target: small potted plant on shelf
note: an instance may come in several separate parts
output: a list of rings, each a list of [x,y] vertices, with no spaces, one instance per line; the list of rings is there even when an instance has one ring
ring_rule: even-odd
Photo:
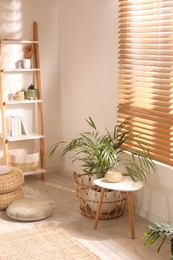
[[[150,157],[148,149],[142,145],[143,144],[138,143],[139,150],[128,150],[123,147],[124,144],[131,140],[135,140],[135,136],[131,134],[128,128],[128,120],[125,120],[114,128],[111,134],[107,129],[105,134],[99,134],[99,133],[93,120],[89,117],[86,121],[92,130],[84,133],[80,133],[78,137],[71,140],[69,143],[65,142],[59,142],[54,145],[50,150],[49,157],[52,157],[59,145],[65,143],[65,146],[62,153],[62,156],[73,151],[72,162],[79,161],[83,170],[84,174],[78,174],[74,173],[74,181],[75,187],[79,201],[84,201],[82,196],[88,194],[90,189],[87,188],[92,185],[92,178],[103,178],[109,170],[115,169],[116,170],[121,169],[122,165],[126,170],[126,174],[128,174],[134,181],[141,180],[141,181],[145,180],[150,173],[155,171],[155,165]],[[84,205],[80,205],[80,208],[84,209],[85,212],[84,215],[91,215],[91,217],[95,217],[91,213],[87,214],[86,212],[88,207],[91,209],[89,201]],[[123,207],[125,207],[124,201],[126,200],[125,193],[121,192],[118,196],[120,196],[117,200],[122,201]],[[117,217],[117,214],[123,214],[119,208],[116,213],[115,217]],[[81,184],[81,192],[78,188],[79,184]],[[85,183],[84,179],[88,179],[88,184]],[[85,191],[85,188],[89,190]]]
[[[30,84],[28,87],[28,88],[25,92],[25,98],[30,100],[34,100],[38,99],[38,90],[35,86],[34,84]]]

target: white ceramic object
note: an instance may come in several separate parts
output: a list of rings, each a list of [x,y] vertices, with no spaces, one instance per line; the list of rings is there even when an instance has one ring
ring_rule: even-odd
[[[23,61],[22,60],[18,60],[16,63],[16,68],[18,69],[22,69],[23,65]]]
[[[115,208],[116,207],[115,203],[110,203],[113,202],[115,200],[114,195],[114,191],[107,191],[105,197],[104,196],[104,201],[102,205],[101,212],[102,213],[107,213],[112,212]],[[100,198],[100,193],[102,192],[98,191],[95,190],[91,188],[90,189],[88,193],[88,204],[91,209],[91,210],[96,212],[98,207],[98,202]]]
[[[30,69],[31,67],[31,59],[24,59],[23,62],[23,68],[26,69]]]

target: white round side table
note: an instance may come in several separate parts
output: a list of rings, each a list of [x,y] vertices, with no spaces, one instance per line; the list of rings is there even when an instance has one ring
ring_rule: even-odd
[[[134,181],[128,176],[123,176],[120,182],[114,183],[109,182],[104,178],[94,180],[93,183],[99,187],[101,187],[101,192],[97,210],[95,219],[94,224],[94,229],[97,229],[97,226],[101,209],[104,195],[105,191],[105,189],[115,190],[127,192],[127,200],[129,217],[131,232],[131,238],[133,239],[135,238],[135,234],[134,217],[133,213],[132,196],[132,192],[136,191],[142,188],[143,187],[143,183],[140,181]]]

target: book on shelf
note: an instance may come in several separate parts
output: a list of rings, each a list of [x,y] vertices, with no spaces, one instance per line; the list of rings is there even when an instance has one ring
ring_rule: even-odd
[[[14,116],[11,115],[7,116],[7,131],[8,135],[12,137],[16,137],[22,135],[27,135],[28,133],[23,117],[18,116]]]
[[[23,135],[27,135],[28,133],[25,123],[23,118],[21,116],[21,131]]]

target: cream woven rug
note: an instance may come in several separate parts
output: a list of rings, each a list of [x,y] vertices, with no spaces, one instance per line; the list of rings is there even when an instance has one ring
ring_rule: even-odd
[[[33,228],[26,229],[8,233],[0,234],[0,260],[62,260],[98,260],[99,258],[95,256],[92,252],[70,236],[70,235],[57,225],[53,223],[49,224],[46,224],[42,226],[38,226]]]

